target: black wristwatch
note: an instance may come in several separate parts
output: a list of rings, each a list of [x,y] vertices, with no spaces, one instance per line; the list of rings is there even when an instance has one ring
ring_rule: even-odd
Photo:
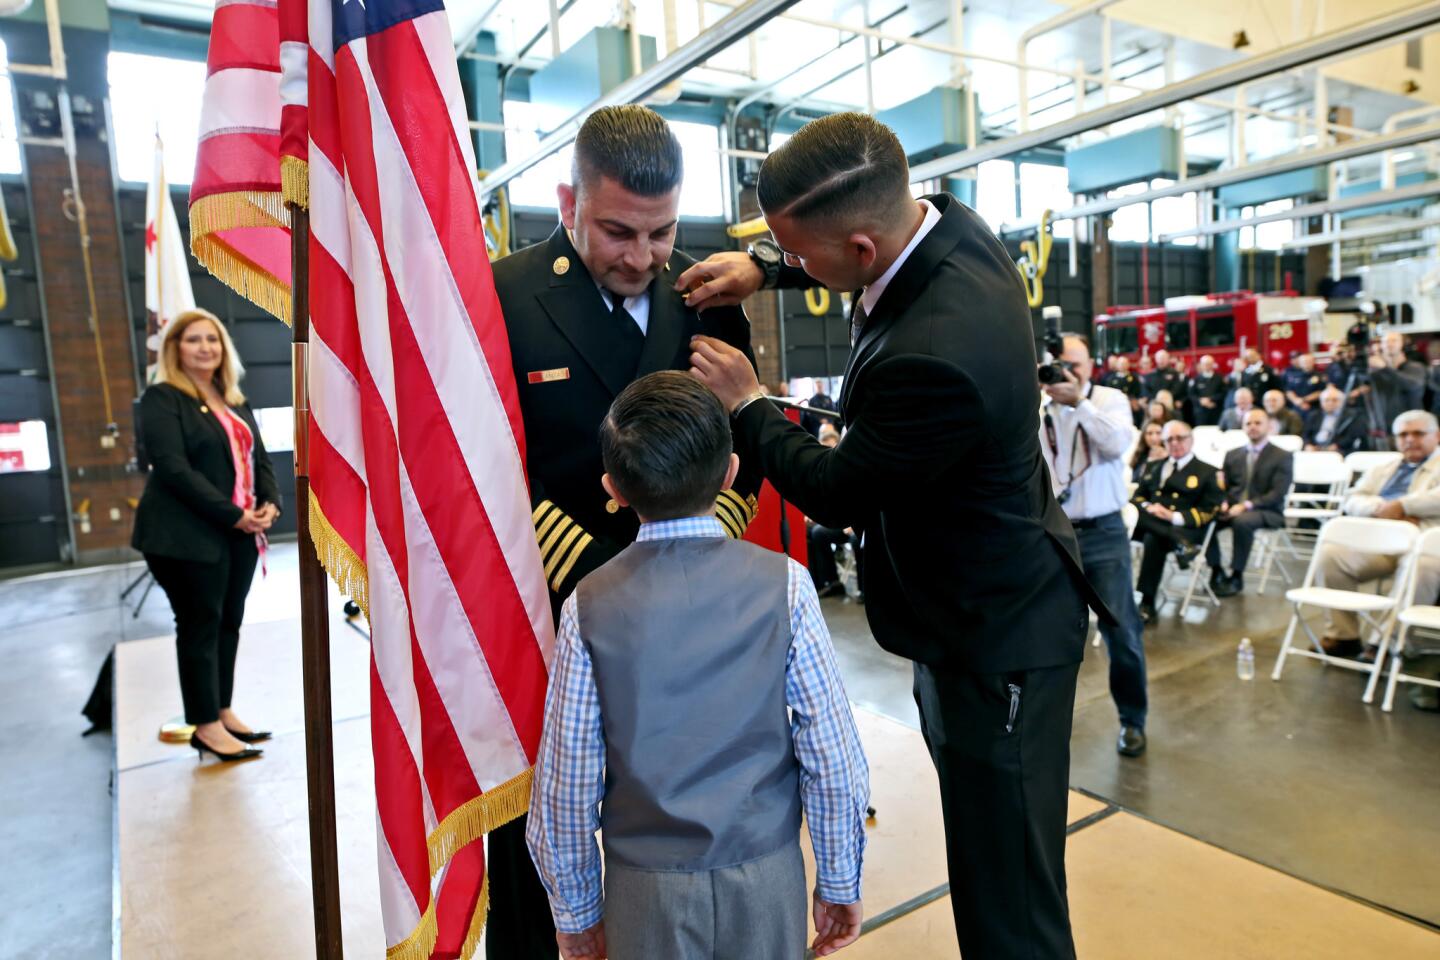
[[[778,283],[779,273],[784,257],[783,252],[773,240],[763,238],[754,242],[747,248],[747,252],[751,259],[762,271],[764,275],[762,289],[774,289]]]

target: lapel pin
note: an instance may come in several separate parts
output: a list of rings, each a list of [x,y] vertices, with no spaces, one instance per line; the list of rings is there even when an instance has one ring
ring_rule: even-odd
[[[202,404],[200,408],[200,413],[208,413],[209,411],[208,407]]]
[[[607,513],[614,514],[618,512],[620,508],[618,503],[614,498],[607,500],[605,507]]]
[[[558,276],[563,276],[570,270],[570,261],[568,257],[564,256],[560,256],[553,261],[552,268],[554,274]]]

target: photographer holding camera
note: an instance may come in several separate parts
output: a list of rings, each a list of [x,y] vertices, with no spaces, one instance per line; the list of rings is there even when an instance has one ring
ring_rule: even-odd
[[[1125,757],[1139,757],[1146,750],[1145,724],[1147,704],[1146,673],[1141,619],[1134,599],[1130,539],[1121,511],[1127,498],[1125,454],[1135,440],[1128,398],[1121,391],[1092,383],[1093,366],[1087,342],[1079,336],[1053,334],[1047,338],[1047,349],[1055,361],[1039,367],[1039,377],[1047,397],[1042,414],[1041,445],[1055,495],[1075,530],[1086,577],[1114,615],[1116,623],[1099,626],[1110,658],[1110,689],[1122,722],[1116,750]]]

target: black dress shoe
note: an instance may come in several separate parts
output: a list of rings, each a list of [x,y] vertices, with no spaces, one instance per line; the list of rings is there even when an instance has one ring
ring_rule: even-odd
[[[254,748],[247,748],[231,753],[223,753],[204,743],[198,736],[192,735],[189,741],[190,745],[197,751],[197,760],[202,760],[205,753],[208,752],[224,762],[232,762],[261,757],[264,751]]]
[[[1330,656],[1345,658],[1354,658],[1362,652],[1363,646],[1358,638],[1336,638],[1327,636],[1322,638],[1321,643],[1322,652]]]
[[[1177,560],[1177,565],[1180,570],[1188,570],[1200,551],[1198,545],[1186,542],[1176,544],[1174,550]]]
[[[1117,741],[1117,751],[1120,755],[1133,758],[1141,756],[1145,752],[1147,744],[1146,735],[1141,728],[1129,725],[1123,725]]]
[[[256,743],[266,741],[271,739],[272,735],[270,731],[262,731],[242,732],[226,727],[226,731],[232,736],[241,741],[247,743]]]
[[[1147,625],[1155,623],[1158,619],[1158,614],[1153,604],[1142,602],[1139,607],[1139,613],[1142,620]]]
[[[1241,592],[1240,587],[1232,578],[1222,577],[1217,580],[1212,580],[1211,587],[1217,598],[1226,598],[1234,596]]]

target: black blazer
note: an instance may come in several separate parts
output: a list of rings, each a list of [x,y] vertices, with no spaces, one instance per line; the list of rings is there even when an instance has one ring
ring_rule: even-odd
[[[1367,435],[1366,419],[1362,410],[1354,407],[1344,407],[1340,412],[1336,428],[1327,445],[1334,444],[1340,453],[1345,454],[1365,449]],[[1319,445],[1316,437],[1323,423],[1325,412],[1318,406],[1307,412],[1303,434],[1303,441],[1309,445]]]
[[[690,337],[703,333],[738,347],[752,360],[749,325],[740,307],[713,308],[697,314],[673,288],[674,278],[696,261],[678,251],[651,285],[648,324],[638,369],[628,369],[612,348],[604,323],[610,311],[562,226],[546,240],[493,263],[493,277],[505,320],[525,431],[526,462],[533,512],[554,613],[582,577],[608,560],[634,540],[640,523],[631,509],[608,511],[609,496],[599,482],[603,472],[598,429],[615,397],[637,377],[661,370],[689,371]],[[734,536],[742,533],[752,516],[761,481],[757,464],[743,464],[732,493],[723,494],[716,513]]]
[[[1257,458],[1248,493],[1244,497],[1245,473],[1248,455],[1248,445],[1228,451],[1223,462],[1223,473],[1226,505],[1250,500],[1255,510],[1281,513],[1284,508],[1284,499],[1292,484],[1293,458],[1291,453],[1280,448],[1273,443],[1267,442]]]
[[[140,428],[151,468],[137,512],[131,545],[140,552],[210,563],[218,562],[228,538],[251,536],[233,528],[244,512],[230,501],[236,474],[226,430],[205,403],[164,382],[146,389],[141,400]],[[242,404],[231,409],[248,424],[254,437],[255,494],[257,507],[267,503],[282,504],[274,471],[249,404]]]
[[[1131,502],[1143,512],[1147,504],[1160,504],[1181,515],[1183,526],[1190,529],[1200,529],[1210,522],[1225,498],[1220,483],[1220,472],[1214,467],[1193,456],[1189,463],[1174,472],[1162,483],[1161,477],[1168,459],[1157,460],[1145,465]]]
[[[928,198],[943,215],[889,282],[852,351],[839,404],[848,431],[837,447],[828,450],[766,402],[751,402],[736,418],[736,444],[742,461],[758,462],[779,492],[822,526],[863,529],[866,557],[863,575],[867,618],[878,643],[887,650],[924,663],[990,673],[1067,664],[1081,660],[1087,625],[1086,600],[1104,610],[1083,577],[1072,527],[1054,500],[1039,446],[1039,393],[1031,316],[1016,267],[983,219],[948,194]]]

